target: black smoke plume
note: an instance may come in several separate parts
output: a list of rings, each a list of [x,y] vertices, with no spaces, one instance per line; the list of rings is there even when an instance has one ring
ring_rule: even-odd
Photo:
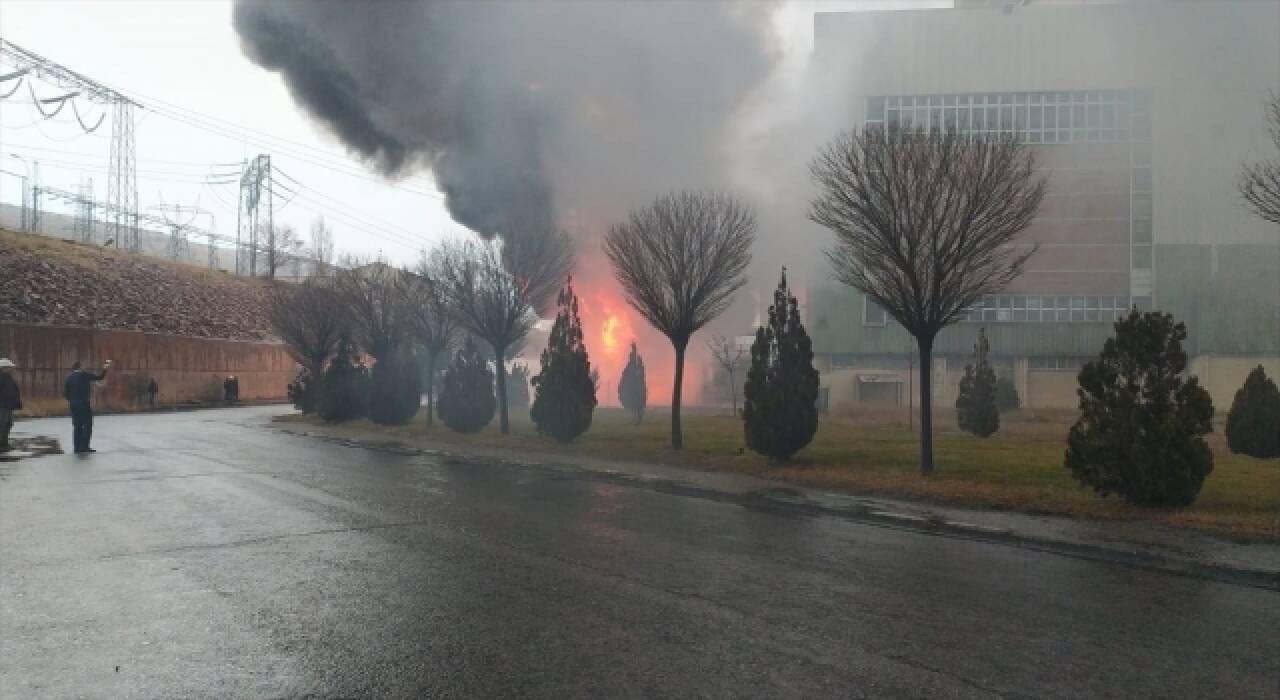
[[[248,57],[282,76],[295,100],[371,167],[392,178],[425,168],[433,172],[455,220],[486,237],[574,224],[593,226],[659,194],[680,187],[721,187],[726,179],[728,125],[752,88],[766,77],[777,55],[766,30],[771,6],[703,1],[635,2],[352,2],[321,0],[237,0],[233,20]]]

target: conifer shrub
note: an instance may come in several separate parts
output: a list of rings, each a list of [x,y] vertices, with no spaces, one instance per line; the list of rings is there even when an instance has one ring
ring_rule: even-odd
[[[980,329],[978,341],[975,345],[975,360],[973,364],[966,365],[963,376],[960,381],[958,394],[955,405],[957,420],[961,429],[979,437],[989,437],[999,430],[999,411],[997,407],[997,379],[988,359],[989,346],[984,329]]]
[[[530,405],[529,383],[531,372],[527,364],[515,363],[506,374],[507,398],[510,408],[527,409]]]
[[[541,355],[541,372],[531,380],[535,391],[530,415],[539,432],[561,442],[570,442],[590,427],[594,409],[597,404],[596,385],[583,339],[577,299],[570,280],[559,294],[558,301],[560,308],[551,332],[547,347]]]
[[[368,375],[366,368],[357,363],[355,347],[349,335],[344,334],[339,341],[337,352],[329,364],[323,376],[317,410],[318,415],[326,421],[337,422],[355,419],[367,415]]]
[[[817,429],[819,374],[814,367],[811,342],[801,322],[796,298],[789,292],[784,269],[769,312],[767,325],[759,328],[751,350],[751,362],[744,389],[743,421],[745,441],[751,450],[781,462],[786,461],[811,441]]]
[[[1226,423],[1226,436],[1229,449],[1233,452],[1259,458],[1280,457],[1280,390],[1274,381],[1266,376],[1264,368],[1260,365],[1251,371],[1242,387],[1236,392]]]
[[[637,425],[642,422],[647,402],[647,390],[644,361],[638,352],[636,343],[632,342],[627,362],[621,374],[618,387],[619,400],[624,410],[632,416]]]
[[[402,351],[392,353],[377,361],[371,371],[368,412],[369,420],[380,425],[401,425],[407,423],[416,415],[421,403],[421,371],[411,354]]]
[[[995,402],[997,410],[1002,413],[1018,410],[1021,406],[1021,400],[1014,382],[1012,378],[1004,375],[997,374],[995,396]]]
[[[1077,481],[1103,495],[1117,494],[1134,504],[1148,506],[1186,506],[1193,503],[1206,477],[1213,470],[1213,456],[1204,436],[1212,430],[1213,405],[1210,397],[1194,376],[1186,376],[1187,357],[1182,347],[1187,329],[1167,313],[1134,311],[1115,323],[1115,335],[1106,341],[1099,358],[1086,364],[1078,376],[1081,415],[1069,432],[1065,464]]]
[[[493,419],[496,411],[496,399],[494,393],[494,375],[487,360],[480,351],[474,339],[469,337],[457,353],[445,372],[437,408],[438,417],[453,431],[463,433],[472,433],[481,430]]]
[[[308,369],[304,368],[298,372],[293,381],[287,385],[287,397],[293,406],[304,414],[311,414],[316,412],[321,398],[321,380],[313,377]]]

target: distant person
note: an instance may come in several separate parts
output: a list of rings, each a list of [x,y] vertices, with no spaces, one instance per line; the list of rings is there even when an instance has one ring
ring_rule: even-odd
[[[10,447],[9,442],[9,435],[14,422],[13,416],[14,412],[22,408],[20,389],[12,374],[17,365],[7,358],[0,358],[0,452],[8,451]]]
[[[223,384],[224,394],[224,401],[228,403],[232,401],[233,391],[233,377],[227,376],[224,380]]]
[[[236,402],[240,401],[240,383],[238,377],[232,376],[232,400]]]
[[[90,401],[91,386],[93,382],[103,380],[112,363],[109,359],[98,374],[82,369],[81,363],[77,361],[73,364],[71,373],[66,380],[64,388],[64,396],[69,404],[73,425],[73,434],[74,452],[79,454],[97,452],[90,447],[93,422],[93,414]]]
[[[150,407],[155,409],[156,401],[156,397],[159,392],[159,388],[157,383],[153,377],[148,384],[147,391]]]

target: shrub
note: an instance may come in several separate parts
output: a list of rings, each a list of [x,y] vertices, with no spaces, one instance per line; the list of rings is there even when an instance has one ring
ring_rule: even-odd
[[[628,361],[620,377],[618,388],[619,401],[624,409],[633,416],[634,421],[638,424],[642,421],[647,401],[647,391],[644,362],[638,352],[636,344],[632,342]]]
[[[507,397],[509,406],[513,408],[527,409],[530,405],[529,386],[530,370],[527,364],[516,363],[512,365],[506,376]]]
[[[560,308],[551,331],[547,347],[541,355],[541,372],[533,378],[534,397],[531,409],[531,417],[540,433],[548,435],[560,442],[570,442],[590,427],[594,409],[597,404],[596,385],[583,339],[577,299],[570,280],[560,292],[558,300]]]
[[[1021,407],[1021,401],[1014,382],[1010,377],[997,375],[995,393],[995,403],[997,410],[1001,413],[1017,410]]]
[[[1070,430],[1064,464],[1078,481],[1102,494],[1119,494],[1131,503],[1149,506],[1185,506],[1192,503],[1213,466],[1213,456],[1203,436],[1212,430],[1213,403],[1195,377],[1186,377],[1187,357],[1181,345],[1187,330],[1170,315],[1158,312],[1141,312],[1135,309],[1125,318],[1115,323],[1115,336],[1107,340],[1098,359],[1086,364],[1078,375],[1081,416]]]
[[[401,425],[407,423],[416,415],[421,403],[421,372],[409,353],[393,352],[378,360],[371,372],[368,411],[369,420],[380,425]]]
[[[304,414],[310,414],[316,412],[321,399],[321,382],[312,377],[309,370],[304,368],[299,371],[294,380],[288,386],[288,398],[294,407]]]
[[[996,399],[996,375],[988,360],[989,346],[984,330],[980,328],[978,341],[975,345],[975,362],[965,367],[964,375],[960,380],[958,394],[955,405],[958,424],[961,429],[979,437],[988,437],[999,431],[999,412]]]
[[[492,419],[496,410],[496,400],[494,394],[494,374],[472,338],[468,338],[446,370],[436,411],[442,422],[453,431],[463,433],[473,433],[485,427]]]
[[[317,414],[326,421],[333,422],[350,420],[364,416],[367,410],[368,382],[368,374],[366,369],[356,362],[356,352],[350,336],[344,334],[339,341],[337,352],[325,372],[321,386],[321,394]]]
[[[773,302],[768,311],[768,325],[758,328],[751,352],[751,364],[744,389],[744,434],[747,445],[752,450],[780,461],[786,461],[811,441],[817,429],[818,419],[817,405],[819,374],[812,364],[813,356],[810,340],[801,322],[796,298],[788,291],[784,268]]]
[[[1260,365],[1251,371],[1241,389],[1236,392],[1226,423],[1226,436],[1229,449],[1233,452],[1259,458],[1280,457],[1280,391],[1274,381],[1266,377],[1264,368]]]

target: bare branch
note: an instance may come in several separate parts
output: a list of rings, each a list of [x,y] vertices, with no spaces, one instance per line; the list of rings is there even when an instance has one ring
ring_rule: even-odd
[[[810,169],[821,191],[810,210],[809,218],[833,231],[837,246],[827,254],[838,279],[869,296],[915,336],[932,339],[940,329],[956,321],[966,308],[984,295],[997,292],[1018,276],[1036,248],[1021,250],[1011,245],[1035,217],[1045,192],[1046,182],[1035,177],[1032,151],[1012,138],[976,138],[954,132],[870,128],[842,135],[820,153]]]
[[[333,289],[319,282],[310,280],[300,285],[277,284],[272,290],[268,312],[270,321],[276,334],[285,344],[289,354],[315,378],[321,375],[328,360],[335,351],[340,336],[344,329],[340,303]]]
[[[1242,196],[1260,218],[1276,224],[1280,224],[1280,154],[1270,160],[1245,166],[1240,179],[1239,188]],[[1278,150],[1280,150],[1280,93],[1273,93],[1267,108],[1267,117],[1268,129]]]
[[[632,212],[626,222],[613,227],[606,236],[604,248],[631,306],[678,347],[683,348],[694,333],[729,306],[735,292],[746,282],[743,274],[749,262],[757,225],[752,210],[728,195],[680,192],[661,197],[650,205]]]
[[[380,261],[339,271],[335,278],[335,288],[355,340],[363,350],[378,360],[386,359],[403,349],[411,328],[405,291],[406,276],[402,271]]]

